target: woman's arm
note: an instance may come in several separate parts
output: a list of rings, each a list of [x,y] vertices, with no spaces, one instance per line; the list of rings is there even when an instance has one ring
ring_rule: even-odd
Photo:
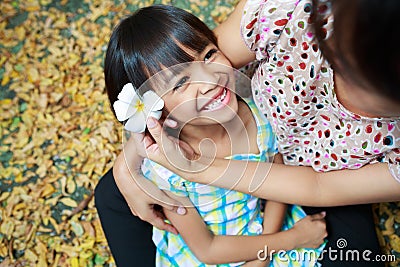
[[[177,233],[176,229],[171,225],[165,222],[165,216],[156,209],[154,209],[155,205],[160,205],[167,209],[176,211],[177,207],[181,207],[179,211],[185,211],[181,204],[174,199],[169,197],[155,185],[141,174],[140,168],[143,158],[139,156],[136,150],[136,144],[133,135],[125,145],[122,153],[119,154],[114,164],[113,173],[116,184],[121,193],[124,197],[133,214],[150,223],[157,228],[168,231],[172,233]],[[142,135],[138,134],[135,134],[136,142],[141,142]]]
[[[289,250],[300,247],[311,247],[315,248],[322,244],[324,237],[326,237],[326,230],[323,215],[319,214],[308,216],[304,219],[298,222],[292,229],[272,234],[266,234],[255,236],[214,235],[207,227],[203,220],[195,208],[187,208],[187,213],[182,216],[168,210],[164,211],[167,217],[170,221],[178,230],[180,234],[195,256],[204,263],[209,264],[217,264],[256,260],[258,252],[267,246],[269,250]],[[175,196],[179,202],[188,204],[188,199],[179,198]]]
[[[240,26],[241,20],[243,14],[243,10],[246,0],[241,0],[227,19],[219,25],[214,29],[214,33],[216,34],[219,48],[223,53],[230,61],[233,67],[239,68],[255,60],[255,55],[245,44],[242,38]]]
[[[201,183],[213,182],[205,179],[208,175],[220,173],[219,178],[213,181],[214,186],[226,187],[256,196],[286,203],[313,206],[332,206],[356,204],[385,202],[386,201],[396,201],[400,200],[400,184],[393,178],[388,169],[387,164],[380,163],[367,165],[357,170],[348,170],[334,171],[322,173],[316,172],[310,167],[288,166],[280,164],[271,164],[263,163],[231,161],[219,159],[215,159],[212,165],[203,172],[195,175],[189,174],[193,181],[203,182]],[[236,181],[232,181],[232,177],[239,177]]]
[[[196,182],[234,190],[253,195],[257,197],[285,203],[313,206],[332,206],[383,202],[400,200],[400,184],[391,175],[386,164],[380,163],[370,164],[356,170],[342,170],[323,173],[315,172],[311,167],[291,166],[261,162],[251,162],[220,159],[211,159],[203,157],[195,161],[188,160],[180,156],[180,147],[165,136],[157,120],[147,125],[155,141],[148,139],[145,147],[148,157],[188,180]],[[181,159],[177,168],[167,160],[166,155]],[[212,162],[212,164],[205,164],[201,162]]]

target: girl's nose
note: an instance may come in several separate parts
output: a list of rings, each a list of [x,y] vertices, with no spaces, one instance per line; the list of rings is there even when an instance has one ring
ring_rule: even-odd
[[[202,62],[196,62],[195,72],[194,76],[195,80],[198,84],[198,89],[201,94],[206,94],[211,90],[212,90],[218,86],[218,77],[217,73],[214,68],[210,65],[212,64],[206,64]]]

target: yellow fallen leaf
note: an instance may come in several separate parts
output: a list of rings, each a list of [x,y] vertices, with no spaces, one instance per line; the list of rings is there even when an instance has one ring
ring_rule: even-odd
[[[0,227],[0,229],[1,233],[5,235],[8,239],[12,237],[11,236],[14,230],[15,226],[15,225],[12,221],[8,220],[7,221],[3,221]]]
[[[8,249],[5,243],[0,243],[0,256],[4,258],[6,258],[6,257],[8,253]]]
[[[12,104],[12,99],[4,99],[0,100],[0,106],[3,106],[1,107],[6,108]]]
[[[38,70],[34,67],[30,67],[28,70],[28,80],[32,83],[33,83],[39,80],[39,74]]]
[[[54,228],[57,234],[60,234],[60,229],[59,225],[53,217],[49,217],[49,220],[52,225]]]
[[[10,196],[10,192],[3,192],[0,196],[0,202],[4,201],[6,199]],[[0,173],[2,171],[0,168]]]
[[[95,240],[94,239],[90,239],[81,244],[80,248],[83,249],[93,249],[95,242]]]
[[[46,267],[48,266],[47,261],[46,253],[43,252],[39,254],[39,260],[37,264],[37,266]]]
[[[22,183],[30,179],[28,178],[30,177],[25,176],[24,177],[22,172],[20,172],[20,173],[16,175],[14,181],[17,183]]]
[[[61,257],[61,254],[57,253],[56,253],[53,263],[53,265],[51,266],[55,267],[59,266],[59,262]]]
[[[100,223],[99,219],[97,219],[92,222],[92,223],[95,229],[96,235],[96,242],[102,243],[100,242],[105,242],[106,240],[105,236]]]
[[[51,195],[56,191],[53,185],[49,184],[45,184],[45,185],[40,195],[40,197],[45,198],[46,198]]]
[[[388,219],[386,220],[384,226],[385,224],[385,230],[389,232],[390,233],[394,233],[395,229],[394,231],[394,215],[390,215]]]
[[[29,248],[25,250],[24,257],[29,261],[33,263],[37,261],[38,259],[37,255],[30,249]]]
[[[89,221],[82,221],[81,224],[84,229],[85,233],[87,233],[89,236],[94,237],[95,237],[95,231],[92,225]]]
[[[393,249],[397,251],[400,251],[400,237],[395,235],[393,235],[389,237],[390,239],[390,243]]]
[[[26,7],[26,11],[31,12],[38,11],[40,10],[40,6],[35,4],[36,5],[31,5],[34,3],[32,2],[30,3],[32,4]]]
[[[48,103],[48,98],[47,94],[43,94],[45,93],[41,94],[37,97],[36,98],[36,99],[38,106],[44,109],[47,107]]]
[[[76,206],[77,208],[77,204],[76,201],[70,198],[64,197],[66,198],[62,198],[58,201],[60,202],[67,206],[75,208]]]
[[[42,178],[46,176],[47,172],[47,170],[46,166],[42,165],[36,170],[36,174],[40,177]]]
[[[69,149],[62,151],[61,155],[60,156],[60,157],[64,157],[68,156],[70,157],[74,157],[78,154],[77,153],[75,150],[71,149]]]
[[[66,188],[67,193],[71,194],[75,192],[76,188],[76,184],[73,178],[71,177],[67,179],[67,183]]]
[[[7,85],[10,81],[10,76],[8,75],[4,75],[2,80],[1,85],[3,86]]]
[[[19,203],[14,206],[14,210],[16,210],[25,209],[27,206],[25,202],[20,202],[22,203]]]
[[[90,250],[82,250],[84,251],[80,252],[79,257],[81,259],[91,259],[93,255],[93,252]]]
[[[20,26],[18,27],[17,27],[13,30],[15,30],[15,33],[19,41],[22,41],[25,37],[26,39],[26,32],[24,27]]]
[[[0,58],[0,66],[2,66],[7,59],[7,57],[3,55],[1,55]]]
[[[79,261],[77,257],[74,257],[70,259],[70,261],[71,267],[79,267]]]
[[[54,206],[56,205],[58,201],[61,196],[62,195],[57,195],[59,196],[52,197],[54,198],[46,199],[45,204],[47,205]]]
[[[35,224],[31,225],[33,224],[31,224],[27,231],[25,238],[25,243],[29,243],[32,238],[34,233],[36,233],[37,227],[37,225]]]

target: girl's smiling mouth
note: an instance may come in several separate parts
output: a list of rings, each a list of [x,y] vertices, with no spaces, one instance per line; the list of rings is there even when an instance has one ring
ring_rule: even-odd
[[[230,100],[231,96],[231,94],[230,90],[225,87],[223,87],[222,90],[209,101],[201,109],[201,111],[214,111],[222,108],[228,104]]]

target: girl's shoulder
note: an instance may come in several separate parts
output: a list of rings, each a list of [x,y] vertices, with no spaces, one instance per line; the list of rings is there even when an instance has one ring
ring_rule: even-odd
[[[248,115],[249,119],[254,120],[257,128],[257,144],[262,154],[273,154],[277,152],[276,136],[275,135],[272,127],[269,121],[264,114],[262,114],[253,99],[254,98],[248,97],[250,98],[240,98],[241,101],[248,110]]]
[[[187,192],[184,183],[185,181],[179,176],[172,172],[166,168],[151,160],[145,157],[141,166],[141,170],[144,177],[156,184],[160,189],[165,190],[172,192],[178,196],[185,197],[187,196]]]
[[[244,105],[243,106],[244,108],[245,106],[248,111],[248,113],[246,113],[246,118],[255,120],[257,127],[270,127],[270,123],[267,119],[265,115],[261,113],[255,102],[252,97],[241,98],[240,96],[239,101],[240,103],[241,101]]]

